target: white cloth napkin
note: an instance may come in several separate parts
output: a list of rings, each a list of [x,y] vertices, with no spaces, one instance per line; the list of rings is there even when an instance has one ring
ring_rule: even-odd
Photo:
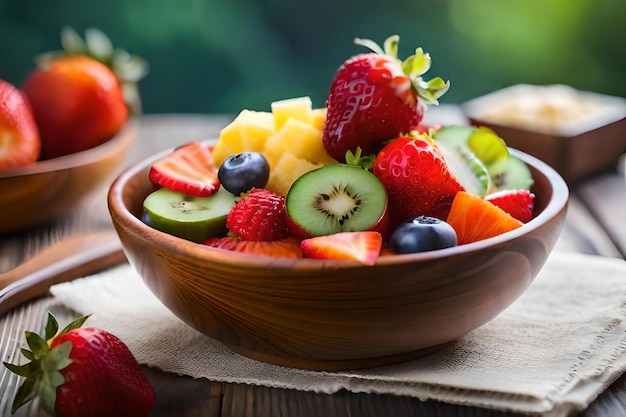
[[[413,396],[423,400],[431,399],[450,403],[553,416],[563,416],[583,409],[626,369],[626,262],[620,259],[554,252],[528,291],[500,316],[444,349],[423,358],[393,366],[346,372],[321,372],[293,369],[254,361],[232,352],[218,342],[195,331],[169,312],[147,288],[129,265],[123,265],[93,276],[54,286],[51,291],[57,301],[81,314],[93,314],[87,324],[108,330],[122,339],[141,363],[173,373],[222,382],[239,383],[330,393],[345,389],[354,392],[382,393]]]

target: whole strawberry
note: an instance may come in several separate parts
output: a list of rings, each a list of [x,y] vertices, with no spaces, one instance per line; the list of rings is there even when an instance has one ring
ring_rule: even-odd
[[[247,241],[272,241],[289,237],[289,231],[284,204],[284,197],[278,194],[265,189],[257,188],[253,188],[249,193],[236,203],[227,216],[226,225],[230,232]]]
[[[384,142],[410,132],[418,127],[423,117],[425,103],[438,104],[437,100],[448,90],[449,84],[438,77],[426,82],[421,77],[431,66],[430,56],[420,48],[411,56],[403,62],[397,58],[397,52],[399,37],[395,34],[385,41],[383,50],[375,43],[369,40],[354,39],[356,43],[370,48],[373,52],[356,55],[342,64],[332,82],[326,104],[327,115],[323,131],[324,146],[329,155],[339,161],[343,161],[347,150],[354,152],[360,146],[364,155],[376,152]]]
[[[114,49],[108,37],[102,32],[96,29],[87,29],[84,40],[70,28],[64,28],[61,38],[64,50],[42,54],[36,58],[37,68],[28,75],[22,88],[31,105],[41,138],[41,159],[47,159],[81,151],[98,145],[112,138],[125,123],[129,115],[129,109],[136,113],[140,108],[140,101],[136,83],[147,73],[147,65],[144,61],[120,48]]]
[[[449,211],[453,199],[456,193],[464,189],[456,177],[449,169],[439,149],[429,136],[425,134],[417,134],[413,136],[402,136],[386,145],[378,154],[374,163],[373,172],[386,188],[388,193],[390,216],[390,226],[393,228],[403,221],[420,215],[434,217],[445,220]]]
[[[80,327],[88,317],[82,317],[71,323],[57,334],[58,324],[55,318],[49,313],[44,338],[32,332],[26,332],[26,339],[30,350],[22,349],[23,355],[32,361],[23,365],[4,364],[10,371],[27,378],[17,392],[12,408],[13,414],[19,408],[35,396],[39,396],[41,407],[50,414],[59,417],[138,417],[147,416],[155,403],[154,390],[127,346],[117,337],[101,329]]]

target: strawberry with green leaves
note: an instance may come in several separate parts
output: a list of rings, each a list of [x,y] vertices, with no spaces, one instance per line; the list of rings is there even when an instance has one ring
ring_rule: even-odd
[[[379,152],[374,163],[373,173],[384,185],[388,193],[390,216],[393,221],[392,228],[405,220],[419,216],[435,217],[445,221],[455,194],[465,189],[457,178],[450,170],[440,150],[430,137],[424,134],[401,136],[388,144]]]
[[[59,327],[55,318],[49,313],[44,337],[32,332],[26,331],[26,339],[30,350],[22,349],[22,354],[32,362],[21,365],[3,363],[8,369],[26,379],[18,391],[12,407],[12,413],[38,395],[42,409],[50,414],[59,417],[138,417],[147,416],[156,402],[153,388],[129,349],[120,339],[108,332],[97,328],[81,327],[88,317],[81,317],[58,332]]]
[[[136,83],[147,74],[147,65],[141,58],[131,55],[123,49],[113,47],[108,37],[102,32],[96,29],[88,29],[84,40],[70,28],[64,28],[62,35],[63,51],[56,51],[43,54],[36,58],[37,68],[28,75],[22,88],[31,105],[41,138],[41,159],[48,159],[77,152],[94,147],[110,139],[117,134],[128,119],[129,111],[140,111],[140,100]]]
[[[438,77],[426,82],[421,76],[429,70],[431,63],[430,56],[419,47],[414,54],[404,61],[400,61],[397,56],[399,37],[395,35],[388,38],[384,44],[384,50],[370,40],[355,39],[355,43],[370,48],[372,52],[356,55],[342,64],[332,82],[326,104],[327,115],[323,131],[324,146],[329,155],[339,161],[343,161],[347,150],[355,152],[357,147],[361,147],[363,154],[375,153],[380,147],[382,143],[417,129],[423,117],[426,103],[438,104],[438,99],[449,89],[449,84]]]

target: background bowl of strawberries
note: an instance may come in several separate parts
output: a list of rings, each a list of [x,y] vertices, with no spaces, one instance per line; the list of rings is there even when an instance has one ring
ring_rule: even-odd
[[[18,87],[0,79],[0,191],[3,203],[0,207],[0,232],[12,232],[49,221],[72,208],[107,179],[121,163],[135,136],[136,128],[128,117],[140,108],[135,82],[145,74],[145,64],[140,58],[132,56],[122,49],[114,51],[108,39],[102,32],[90,28],[84,41],[71,29],[65,28],[62,37],[64,51],[46,53],[36,58],[37,66],[26,78],[22,86]]]

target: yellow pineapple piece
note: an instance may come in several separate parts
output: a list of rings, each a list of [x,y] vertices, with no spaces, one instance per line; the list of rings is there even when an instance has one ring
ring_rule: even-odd
[[[312,110],[313,121],[312,119],[312,126],[318,129],[323,131],[323,127],[325,122],[327,113],[327,109],[325,108],[316,108]]]
[[[306,96],[271,102],[271,111],[274,116],[275,122],[275,129],[276,131],[280,130],[285,122],[290,119],[300,120],[308,125],[312,125],[313,120],[312,103],[310,97]]]
[[[325,164],[337,162],[326,153],[323,146],[322,137],[322,131],[297,119],[290,118],[282,125],[281,129],[267,139],[265,149],[268,154],[279,152],[288,152],[299,158],[305,159],[316,164]]]
[[[221,130],[218,141],[214,148],[213,153],[214,161],[217,167],[227,158],[232,155],[246,151],[260,152],[264,149],[266,139],[274,133],[274,116],[269,112],[263,112],[244,109],[239,114],[232,122]]]
[[[282,195],[286,195],[294,181],[303,174],[317,168],[321,167],[321,165],[312,163],[304,159],[295,157],[292,153],[283,153],[274,165],[270,165],[270,176],[266,188]]]

